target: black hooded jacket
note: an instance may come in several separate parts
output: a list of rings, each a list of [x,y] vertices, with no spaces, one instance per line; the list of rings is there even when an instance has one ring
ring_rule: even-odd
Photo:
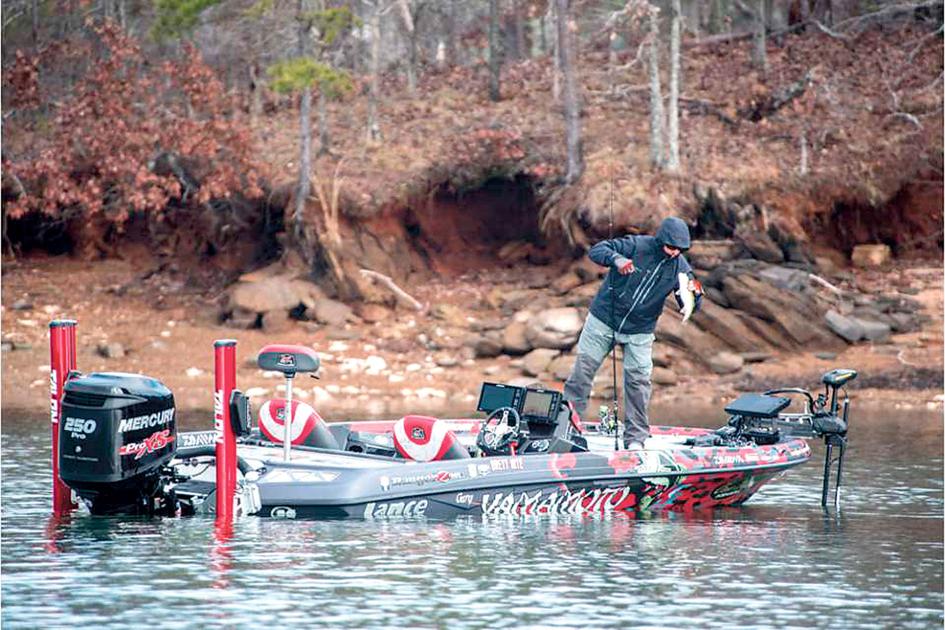
[[[609,270],[590,307],[591,313],[616,331],[626,334],[652,333],[662,312],[665,299],[670,293],[679,289],[678,273],[684,273],[691,279],[693,275],[691,267],[682,253],[673,259],[663,251],[663,244],[685,250],[690,248],[690,237],[688,227],[681,219],[671,216],[662,222],[656,236],[629,236],[598,242],[587,252],[590,259]],[[635,272],[621,276],[617,268],[622,259],[632,259]],[[701,306],[701,295],[696,294],[695,309]],[[683,304],[676,295],[680,308]]]

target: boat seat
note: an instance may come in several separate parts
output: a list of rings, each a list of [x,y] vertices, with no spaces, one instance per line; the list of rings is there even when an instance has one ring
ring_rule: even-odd
[[[306,346],[297,345],[271,344],[261,349],[257,358],[257,364],[260,369],[278,371],[290,378],[294,377],[296,373],[317,373],[320,366],[320,359],[313,349]]]
[[[469,452],[459,441],[444,421],[431,417],[415,415],[408,415],[394,422],[393,431],[393,442],[398,453],[406,459],[415,461],[424,462],[454,459],[466,459],[470,457]]]
[[[291,444],[309,446],[326,449],[340,450],[339,444],[325,422],[311,406],[303,402],[292,400],[292,418],[289,432]],[[277,398],[265,402],[259,409],[259,427],[263,436],[270,441],[281,444],[283,440],[286,411],[286,399]]]

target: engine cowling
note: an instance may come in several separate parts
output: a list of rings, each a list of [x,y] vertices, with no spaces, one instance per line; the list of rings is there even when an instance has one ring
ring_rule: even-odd
[[[174,401],[171,391],[158,380],[142,375],[118,373],[92,373],[68,380],[64,387],[59,432],[59,470],[61,479],[78,495],[89,503],[93,513],[152,513],[162,508],[161,470],[175,455],[177,434]]]

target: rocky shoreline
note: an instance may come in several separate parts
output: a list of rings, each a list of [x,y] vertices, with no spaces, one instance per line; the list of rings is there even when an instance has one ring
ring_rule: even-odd
[[[325,297],[316,286],[298,279],[281,264],[249,274],[222,295],[210,295],[172,273],[142,273],[123,261],[85,263],[59,258],[4,265],[3,312],[3,406],[25,409],[45,409],[48,365],[45,324],[54,317],[71,316],[79,320],[79,369],[141,372],[160,378],[172,388],[181,411],[209,410],[212,384],[212,340],[232,336],[240,342],[239,382],[258,401],[278,394],[281,386],[276,374],[260,373],[252,361],[256,350],[269,342],[304,343],[316,348],[323,360],[322,380],[298,383],[297,395],[315,404],[327,417],[387,415],[412,410],[451,413],[473,408],[481,381],[536,382],[559,389],[573,364],[573,347],[602,270],[583,259],[567,265],[515,265],[469,273],[457,278],[436,277],[402,287],[423,305],[420,311],[391,303],[348,306]],[[861,370],[863,387],[851,387],[852,395],[899,405],[942,406],[942,268],[890,262],[880,269],[824,269],[815,277],[798,267],[750,258],[726,258],[717,252],[737,249],[726,244],[695,242],[691,259],[708,289],[704,308],[684,325],[673,304],[667,306],[656,333],[653,403],[714,404],[766,383],[814,386],[821,372],[840,365]],[[608,400],[612,393],[609,361],[595,380],[595,397]],[[239,295],[250,284],[256,307],[278,304],[279,308],[251,311]],[[298,293],[282,300],[257,299],[271,289]]]

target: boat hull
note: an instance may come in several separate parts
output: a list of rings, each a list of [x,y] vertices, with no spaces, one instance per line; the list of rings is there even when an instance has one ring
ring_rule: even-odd
[[[285,518],[352,518],[383,519],[420,517],[443,518],[461,515],[484,516],[564,514],[601,514],[617,512],[662,511],[686,512],[743,504],[767,482],[810,458],[810,447],[800,438],[765,446],[723,447],[681,447],[632,451],[606,451],[466,459],[419,463],[315,451],[298,453],[300,457],[288,464],[273,458],[264,460],[265,473],[256,481],[262,506],[257,514],[262,517]],[[244,452],[244,457],[261,458],[260,452]]]

